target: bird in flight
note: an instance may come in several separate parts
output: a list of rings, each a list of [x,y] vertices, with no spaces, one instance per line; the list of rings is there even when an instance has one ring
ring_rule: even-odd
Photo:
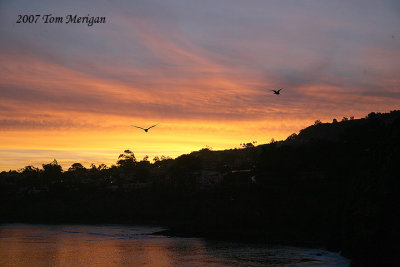
[[[274,92],[274,94],[279,95],[281,90],[284,88],[280,88],[279,90],[270,90]]]
[[[147,128],[143,128],[138,126],[132,125],[131,126],[144,130],[146,132],[148,132],[148,130],[158,125],[159,124],[156,124],[152,126]]]

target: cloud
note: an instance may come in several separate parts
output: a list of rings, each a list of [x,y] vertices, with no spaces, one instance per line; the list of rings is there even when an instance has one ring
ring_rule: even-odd
[[[398,1],[358,1],[346,2],[306,1],[189,1],[173,0],[167,1],[135,1],[93,2],[67,1],[2,1],[0,12],[0,34],[3,38],[0,47],[0,130],[7,140],[17,141],[11,134],[19,133],[65,131],[76,136],[96,132],[104,132],[103,138],[112,132],[114,139],[106,144],[111,147],[125,131],[131,121],[144,124],[161,121],[164,125],[154,143],[166,150],[175,151],[161,135],[166,134],[178,135],[172,129],[184,131],[175,141],[190,144],[186,148],[180,143],[175,143],[181,151],[194,148],[201,141],[211,143],[215,135],[214,146],[221,147],[257,138],[283,136],[297,131],[316,119],[327,120],[344,116],[362,117],[372,111],[381,112],[398,108],[400,89],[399,38],[391,38],[392,34],[399,37]],[[23,12],[52,13],[59,16],[74,13],[107,17],[107,24],[94,26],[62,24],[15,24],[16,14]],[[284,87],[281,96],[274,96],[269,90]],[[50,137],[49,142],[69,142],[69,140]],[[231,136],[229,143],[224,136]],[[0,147],[10,145],[3,142]]]

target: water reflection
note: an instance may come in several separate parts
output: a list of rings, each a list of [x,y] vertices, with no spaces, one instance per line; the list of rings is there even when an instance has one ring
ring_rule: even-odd
[[[210,242],[197,238],[170,238],[150,234],[163,229],[157,227],[137,226],[121,226],[117,225],[105,226],[71,225],[37,225],[9,224],[0,226],[0,266],[137,266],[220,266],[245,265],[250,266],[283,265],[298,266],[315,265],[348,266],[348,260],[328,251],[290,247],[271,247],[222,242]]]

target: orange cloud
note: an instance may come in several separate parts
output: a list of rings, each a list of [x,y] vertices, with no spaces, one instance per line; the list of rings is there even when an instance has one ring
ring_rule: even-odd
[[[387,9],[366,9],[373,16],[382,13],[389,14],[386,22],[371,24],[362,17],[355,21],[351,12],[336,13],[316,3],[305,9],[302,5],[288,6],[283,3],[272,5],[265,3],[242,5],[236,2],[229,5],[183,4],[172,1],[167,4],[141,3],[133,7],[128,3],[98,9],[99,13],[107,11],[111,19],[109,23],[96,28],[68,27],[64,25],[41,27],[13,26],[12,30],[1,24],[0,31],[5,40],[0,46],[0,170],[14,167],[22,167],[30,162],[36,163],[56,157],[66,166],[74,161],[90,164],[90,157],[96,162],[113,163],[120,152],[128,148],[133,150],[139,157],[161,155],[175,156],[208,146],[218,149],[232,148],[249,141],[268,142],[271,138],[282,139],[319,119],[325,121],[346,116],[362,117],[372,111],[383,112],[398,108],[400,93],[399,89],[400,53],[396,39],[380,40],[391,29],[397,29],[398,23]],[[128,125],[135,124],[149,126],[155,123],[161,124],[147,134]],[[270,89],[284,87],[281,96],[272,95]],[[4,15],[11,16],[13,7],[5,4]],[[340,4],[352,11],[356,7],[352,4]]]

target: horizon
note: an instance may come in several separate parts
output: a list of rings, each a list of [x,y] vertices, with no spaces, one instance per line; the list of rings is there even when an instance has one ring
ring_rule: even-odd
[[[74,164],[78,163],[82,165],[85,169],[90,169],[92,165],[98,167],[104,164],[106,168],[110,168],[118,166],[119,155],[122,155],[125,151],[129,151],[133,153],[135,157],[136,162],[144,161],[146,156],[149,163],[153,164],[157,161],[154,161],[155,157],[158,157],[158,160],[162,160],[162,158],[175,160],[177,158],[184,155],[188,155],[192,153],[199,152],[204,149],[215,152],[234,150],[246,149],[245,144],[251,144],[255,147],[267,145],[273,142],[282,142],[287,141],[288,135],[286,138],[279,140],[272,138],[269,142],[263,143],[259,143],[256,141],[252,141],[240,143],[238,146],[216,150],[211,147],[207,146],[200,149],[181,154],[174,157],[167,155],[162,154],[158,155],[154,155],[154,157],[149,157],[148,155],[144,155],[141,159],[137,157],[134,150],[127,148],[115,154],[115,160],[107,163],[103,162],[94,162],[89,159],[82,161],[65,161],[61,162],[55,158],[50,160],[49,158],[47,162],[37,163],[41,166],[29,165],[25,165],[22,167],[17,169],[1,170],[0,168],[0,172],[10,172],[15,171],[19,172],[28,167],[33,167],[42,170],[44,165],[50,164],[56,161],[58,165],[62,167],[63,172],[67,171]],[[378,114],[390,114],[394,112],[400,112],[400,110],[392,110],[386,113],[375,112],[371,112],[365,116],[360,118],[355,118],[352,116],[348,117],[344,117],[341,119],[333,118],[332,121],[324,122],[319,120],[315,120],[314,123],[307,126],[300,130],[300,131],[318,124],[334,124],[334,119],[336,124],[348,121],[367,119],[371,113]],[[291,133],[297,135],[300,133]],[[109,152],[109,153],[113,153],[118,151]]]
[[[127,149],[133,151],[138,161],[147,155],[151,159],[162,155],[174,158],[209,146],[214,150],[236,149],[244,142],[268,143],[271,139],[282,140],[319,120],[325,122],[346,117],[364,118],[370,112],[386,112],[399,109],[400,97],[400,19],[400,4],[396,0],[339,2],[301,1],[253,1],[245,3],[240,1],[140,1],[85,1],[36,1],[19,0],[0,2],[0,33],[3,37],[0,46],[0,171],[17,170],[30,165],[39,167],[56,159],[64,170],[77,162],[87,167],[91,164],[115,164],[120,153]],[[19,15],[31,14],[62,16],[71,15],[105,17],[105,22],[91,25],[66,23],[16,23]],[[148,132],[129,126],[133,124],[145,128],[160,123]],[[271,90],[283,88],[280,95],[274,95]]]

